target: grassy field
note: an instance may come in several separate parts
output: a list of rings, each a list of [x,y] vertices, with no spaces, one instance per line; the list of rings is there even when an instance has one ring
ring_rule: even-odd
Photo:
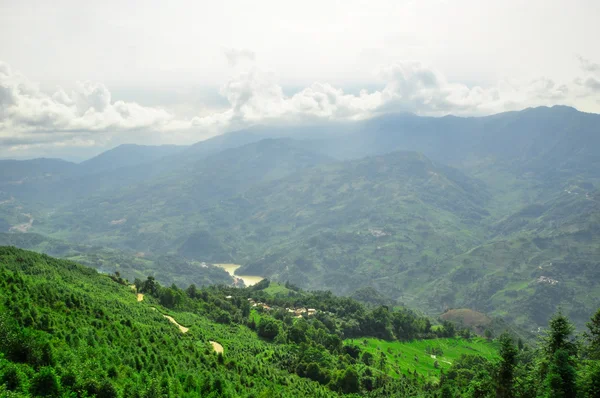
[[[274,296],[278,294],[287,295],[291,290],[285,287],[285,286],[286,285],[275,282],[271,282],[269,286],[265,290],[264,288],[264,292]]]
[[[438,380],[441,368],[446,372],[453,362],[462,355],[479,355],[488,359],[498,358],[497,347],[496,343],[480,338],[467,339],[457,338],[447,338],[428,340],[418,340],[407,342],[389,341],[370,339],[347,339],[344,344],[357,344],[362,350],[374,354],[376,364],[382,351],[387,359],[384,371],[393,377],[412,374],[415,370],[420,374],[433,380]],[[434,365],[437,360],[438,368]]]

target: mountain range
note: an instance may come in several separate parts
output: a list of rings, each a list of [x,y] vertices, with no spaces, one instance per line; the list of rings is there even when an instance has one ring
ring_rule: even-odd
[[[559,306],[580,326],[600,304],[600,115],[583,113],[569,107],[535,108],[478,118],[422,117],[410,114],[387,115],[360,122],[303,127],[262,127],[229,133],[187,147],[123,145],[79,164],[58,160],[0,161],[0,229],[11,233],[2,238],[26,248],[43,251],[62,243],[63,251],[51,253],[63,257],[118,256],[136,278],[147,271],[167,283],[180,283],[197,275],[199,263],[237,263],[241,274],[257,275],[311,289],[329,289],[341,295],[370,286],[396,304],[405,304],[436,315],[450,308],[471,308],[533,329],[544,324]],[[228,283],[228,276],[214,271],[198,283]],[[120,264],[113,261],[89,261],[92,265],[112,273]]]

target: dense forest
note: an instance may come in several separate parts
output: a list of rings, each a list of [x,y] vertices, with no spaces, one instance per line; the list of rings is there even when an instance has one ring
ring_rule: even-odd
[[[191,285],[187,288],[163,286],[152,277],[129,282],[118,274],[101,274],[89,267],[12,247],[0,247],[0,395],[10,397],[28,396],[85,397],[245,396],[250,397],[299,396],[320,397],[356,394],[373,397],[401,396],[444,397],[597,397],[600,392],[600,309],[588,323],[585,334],[577,335],[568,318],[558,312],[537,340],[530,342],[505,332],[486,331],[483,338],[450,322],[427,318],[408,309],[377,304],[363,304],[351,298],[337,297],[326,291],[307,292],[291,284],[275,284],[265,280],[247,289],[218,285],[202,288]],[[452,358],[450,352],[460,346],[467,352]]]

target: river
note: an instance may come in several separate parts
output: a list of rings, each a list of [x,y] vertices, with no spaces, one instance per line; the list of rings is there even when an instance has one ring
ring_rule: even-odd
[[[213,264],[223,269],[231,275],[232,277],[242,279],[246,287],[251,286],[259,282],[264,278],[260,276],[244,275],[235,275],[235,271],[242,266],[241,265],[235,264]]]

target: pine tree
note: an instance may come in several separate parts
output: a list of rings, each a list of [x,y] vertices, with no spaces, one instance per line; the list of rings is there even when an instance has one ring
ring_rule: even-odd
[[[549,329],[545,338],[544,349],[548,359],[552,359],[558,350],[564,350],[570,355],[575,355],[577,350],[575,345],[571,338],[572,334],[574,331],[574,326],[565,315],[564,316],[560,311],[552,317],[549,323]]]
[[[567,317],[565,317],[560,311],[549,321],[549,327],[543,348],[550,363],[546,374],[545,381],[548,396],[566,398],[576,397],[576,372],[573,359],[577,352],[577,348],[575,344],[572,340],[572,334],[574,331],[574,327]]]
[[[587,323],[587,327],[589,331],[585,334],[587,340],[589,344],[588,348],[589,352],[589,356],[593,359],[600,360],[600,308],[591,319],[591,321]]]
[[[514,370],[517,363],[517,356],[518,352],[514,344],[512,337],[505,331],[499,338],[500,346],[500,352],[501,360],[498,373],[496,396],[503,398],[512,398],[514,395],[513,387],[514,383]]]
[[[577,397],[576,381],[577,375],[569,354],[565,349],[560,349],[555,352],[552,362],[549,367],[547,376],[546,377],[546,387],[548,392],[547,396],[553,398],[573,398]]]

